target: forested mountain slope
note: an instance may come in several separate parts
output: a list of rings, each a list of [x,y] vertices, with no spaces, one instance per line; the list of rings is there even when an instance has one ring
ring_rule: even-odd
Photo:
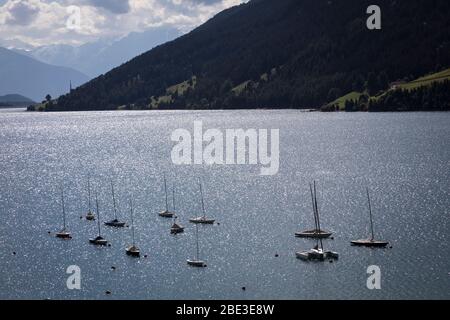
[[[381,83],[386,83],[405,78],[413,79],[425,74],[441,70],[450,66],[450,1],[446,0],[415,0],[411,1],[383,0],[377,1],[382,13],[382,30],[367,30],[366,23],[368,16],[366,9],[373,1],[359,0],[255,0],[224,11],[188,34],[158,47],[95,79],[59,99],[53,110],[78,110],[115,109],[121,106],[144,108],[299,108],[318,107],[351,91],[362,91],[370,77]],[[184,90],[166,90],[170,87],[183,83]]]

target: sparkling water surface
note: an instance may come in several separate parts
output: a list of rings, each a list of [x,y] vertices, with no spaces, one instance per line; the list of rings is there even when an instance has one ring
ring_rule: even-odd
[[[0,110],[0,299],[373,299],[450,299],[449,215],[450,211],[450,113],[340,113],[330,114],[301,112],[292,110],[206,111],[28,113],[17,110]],[[195,120],[201,120],[205,128],[280,129],[280,170],[275,176],[260,176],[260,165],[180,166],[172,164],[170,154],[174,144],[169,137],[176,128],[192,130]],[[97,224],[80,218],[87,210],[87,178],[89,174],[98,196],[103,221],[113,218],[110,179],[114,181],[120,218],[130,223],[129,198],[134,200],[137,244],[148,257],[137,259],[125,255],[125,247],[131,243],[131,228],[115,229],[102,227],[103,236],[111,242],[111,247],[99,248],[89,244],[87,240],[97,234]],[[295,252],[312,248],[314,241],[294,237],[294,232],[312,228],[314,223],[308,184],[315,179],[318,184],[318,198],[323,227],[334,232],[334,240],[324,240],[324,248],[339,252],[339,260],[334,262],[304,262],[296,259]],[[220,224],[199,226],[200,255],[208,264],[208,268],[198,269],[187,266],[186,259],[195,256],[195,228],[187,219],[202,214],[197,180],[199,176],[203,184],[207,214]],[[176,204],[180,221],[186,228],[185,234],[170,235],[171,220],[158,217],[157,213],[164,208],[163,171],[167,176],[169,192],[176,186]],[[351,247],[349,241],[369,236],[369,223],[365,186],[370,187],[376,237],[390,242],[393,248],[377,249]],[[69,241],[58,240],[54,234],[62,228],[60,186],[64,185],[67,222],[74,239]],[[370,264],[381,267],[381,290],[367,290],[367,268]],[[81,290],[68,290],[66,268],[74,264],[81,268]]]

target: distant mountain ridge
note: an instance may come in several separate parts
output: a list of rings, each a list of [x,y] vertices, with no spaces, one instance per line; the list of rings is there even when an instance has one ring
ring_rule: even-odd
[[[0,97],[0,102],[22,102],[35,103],[34,101],[28,98],[18,94],[9,94],[1,96]]]
[[[52,110],[91,110],[114,109],[119,107],[142,108],[216,109],[221,108],[302,108],[319,107],[349,92],[356,91],[361,92],[368,84],[376,90],[377,85],[371,85],[373,81],[385,84],[406,77],[410,79],[450,67],[450,19],[450,2],[446,0],[423,1],[419,0],[405,1],[381,0],[377,2],[382,11],[382,30],[370,30],[366,27],[367,9],[373,1],[363,0],[332,1],[328,0],[254,0],[245,4],[225,10],[190,33],[147,52],[78,88],[69,95],[61,97]],[[184,86],[187,90],[169,90],[177,85]]]
[[[15,94],[7,94],[9,95],[0,96],[0,107],[5,107],[14,106],[12,107],[19,106],[28,106],[35,103],[34,101],[28,98],[21,95]]]
[[[88,81],[89,77],[75,70],[69,68],[52,66],[38,61],[34,59],[0,47],[0,95],[10,94],[13,93],[25,96],[35,101],[42,101],[48,93],[53,97],[57,97],[70,91],[70,81],[74,88]]]
[[[181,32],[172,27],[167,26],[164,26],[140,32],[133,32],[122,38],[117,40],[109,39],[105,39],[89,43],[79,46],[74,46],[62,44],[44,46],[25,51],[26,50],[16,50],[17,52],[31,57],[42,62],[47,63],[52,65],[68,67],[79,71],[93,78],[105,73],[139,55],[165,42],[170,41],[181,35]]]

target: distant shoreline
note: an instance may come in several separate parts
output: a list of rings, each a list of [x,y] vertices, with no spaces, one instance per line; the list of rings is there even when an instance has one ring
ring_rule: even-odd
[[[251,111],[255,111],[259,110],[264,111],[276,111],[274,110],[284,111],[288,110],[297,111],[301,113],[320,113],[324,114],[353,113],[428,113],[449,112],[450,110],[411,110],[375,111],[322,111],[319,109],[308,109],[286,108],[247,108],[225,109],[109,109],[87,110],[53,110],[49,111],[27,110],[26,107],[16,107],[14,108],[3,108],[6,109],[18,109],[23,108],[25,112],[36,113],[59,113],[82,112],[117,112],[134,111],[139,112],[150,111],[154,112],[175,111],[195,112],[202,111],[244,111],[246,110]]]
[[[0,106],[0,110],[9,109],[24,109],[24,111],[27,111],[27,106]]]

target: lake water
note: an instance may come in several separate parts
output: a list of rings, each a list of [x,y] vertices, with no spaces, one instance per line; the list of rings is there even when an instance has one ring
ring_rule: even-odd
[[[0,299],[324,299],[450,299],[450,244],[449,240],[450,188],[450,113],[386,113],[323,114],[287,110],[267,111],[197,111],[53,113],[28,113],[17,110],[0,110]],[[178,128],[192,129],[194,120],[202,120],[204,128],[280,129],[280,170],[276,176],[259,176],[260,166],[243,165],[227,166],[179,166],[172,164],[170,153],[174,143],[170,141],[171,132]],[[93,186],[98,192],[103,221],[113,216],[109,178],[115,181],[120,217],[130,222],[128,200],[131,194],[135,205],[136,240],[146,258],[135,259],[125,255],[125,248],[131,241],[131,230],[103,228],[104,237],[111,241],[112,247],[98,248],[88,244],[88,238],[96,236],[96,223],[79,219],[87,210],[87,177],[90,172]],[[340,253],[337,262],[304,262],[295,258],[295,251],[313,247],[314,241],[295,238],[294,232],[314,227],[308,183],[315,179],[318,184],[318,196],[323,228],[334,231],[334,240],[324,240],[324,247]],[[186,265],[186,259],[195,256],[195,227],[186,220],[201,213],[197,176],[203,181],[207,214],[217,219],[220,225],[199,227],[201,257],[207,261],[208,268],[195,269]],[[172,221],[156,216],[164,206],[163,172],[167,172],[168,185],[176,184],[178,215],[187,232],[174,236],[168,232]],[[365,186],[370,186],[376,237],[390,241],[392,248],[374,250],[349,246],[349,241],[369,236],[369,225]],[[62,225],[60,184],[64,183],[68,227],[74,237],[69,242],[56,239],[54,234]],[[381,268],[381,290],[370,290],[366,288],[367,268],[372,264]],[[66,268],[74,264],[81,268],[81,290],[68,290]]]

